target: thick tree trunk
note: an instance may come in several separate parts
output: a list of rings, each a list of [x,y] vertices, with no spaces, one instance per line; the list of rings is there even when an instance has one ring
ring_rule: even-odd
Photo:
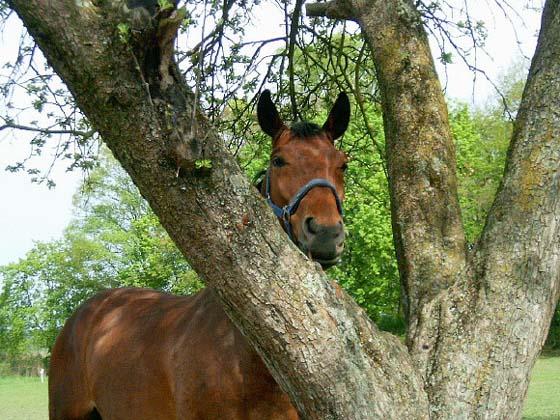
[[[281,230],[271,212],[250,184],[202,115],[192,120],[193,98],[173,66],[163,65],[171,52],[158,42],[162,35],[156,31],[133,36],[127,44],[120,40],[116,25],[124,20],[110,2],[62,0],[12,0],[9,5],[17,12],[53,67],[66,83],[79,105],[144,195],[171,236],[207,284],[218,291],[229,314],[262,356],[278,381],[290,395],[304,418],[329,419],[374,418],[427,418],[427,399],[406,349],[396,338],[377,330],[364,313],[340,288],[329,282],[323,272],[300,253]],[[211,160],[211,170],[196,170],[196,161]],[[176,177],[177,163],[182,168]]]
[[[530,370],[544,339],[559,294],[560,216],[559,184],[560,146],[560,0],[548,0],[544,12],[541,34],[516,125],[505,177],[483,234],[472,256],[466,253],[455,184],[455,158],[444,103],[421,21],[411,1],[344,1],[312,5],[313,13],[358,20],[372,49],[383,98],[395,240],[409,316],[408,351],[396,339],[377,330],[358,307],[290,243],[202,115],[192,121],[193,98],[173,67],[165,65],[170,53],[151,32],[122,44],[116,26],[123,18],[108,2],[63,0],[11,0],[11,4],[74,95],[78,103],[136,183],[172,237],[204,280],[218,291],[230,316],[251,341],[305,418],[501,418],[519,418]],[[211,160],[211,170],[196,170],[196,160]],[[176,164],[183,167],[177,178]]]
[[[560,3],[556,0],[547,2],[543,15],[541,32],[517,118],[502,184],[487,220],[487,224],[469,263],[467,273],[459,275],[456,284],[423,310],[422,318],[425,324],[418,336],[412,354],[424,369],[433,412],[443,412],[451,418],[462,416],[472,418],[520,418],[531,370],[544,342],[559,295],[560,273],[560,117]],[[427,351],[423,351],[422,343],[437,335],[437,342]]]
[[[503,182],[476,250],[467,257],[456,196],[453,144],[450,139],[446,111],[420,18],[410,1],[374,2],[340,1],[309,5],[310,14],[357,20],[372,49],[383,100],[395,242],[409,315],[408,346],[417,367],[423,376],[433,418],[520,418],[528,383],[529,373],[545,339],[559,294],[560,272],[560,183],[560,9],[558,0],[548,0],[543,13],[543,25],[516,124]]]

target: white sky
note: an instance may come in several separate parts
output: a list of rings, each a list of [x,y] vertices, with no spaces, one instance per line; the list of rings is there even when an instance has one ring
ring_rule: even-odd
[[[72,197],[82,176],[78,172],[66,173],[63,165],[58,165],[52,175],[57,183],[56,189],[49,190],[43,185],[31,184],[29,176],[23,173],[12,174],[3,170],[7,165],[14,163],[28,152],[27,136],[19,132],[13,133],[0,132],[0,265],[15,261],[32,248],[34,241],[46,241],[60,237],[63,230],[70,220],[72,207]],[[538,14],[522,7],[527,1],[513,0],[509,3],[519,5],[518,10],[524,21],[524,25],[518,18],[514,23],[517,37],[511,24],[498,12],[490,13],[487,2],[477,2],[480,6],[474,11],[476,19],[484,20],[488,29],[487,50],[491,57],[479,56],[478,66],[486,72],[492,80],[497,80],[500,74],[522,55],[531,57],[535,47],[540,18]],[[480,105],[493,93],[491,88],[481,75],[477,77],[473,97],[473,73],[460,63],[455,63],[447,68],[448,77],[447,96]],[[249,39],[260,39],[284,32],[281,19],[269,10],[256,15],[257,29],[247,32]],[[19,32],[18,25],[14,23],[11,27],[4,31],[4,37],[0,39],[0,66],[5,61],[11,61],[16,54]],[[517,38],[523,42],[518,45]]]

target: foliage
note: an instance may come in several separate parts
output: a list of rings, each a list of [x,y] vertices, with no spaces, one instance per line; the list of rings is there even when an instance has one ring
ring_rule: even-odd
[[[103,258],[110,263],[110,273],[119,286],[144,286],[177,293],[191,293],[201,287],[199,282],[192,283],[193,273],[171,240],[160,225],[158,220],[127,175],[107,153],[102,157],[100,166],[92,173],[83,187],[83,193],[75,196],[75,205],[78,216],[72,225],[67,229],[66,236],[76,241],[83,240],[97,244],[105,255]]]
[[[503,119],[482,112],[474,113],[464,104],[457,104],[450,110],[450,120],[452,132],[455,140],[457,153],[458,190],[467,240],[470,244],[474,244],[482,231],[487,213],[492,203],[500,182],[504,166],[506,153],[511,133],[511,124]]]
[[[495,97],[482,109],[472,111],[464,104],[455,104],[450,107],[450,122],[457,149],[458,190],[466,236],[470,247],[474,246],[484,226],[485,220],[501,181],[507,152],[513,128],[512,118],[516,115],[523,94],[525,76],[528,70],[526,62],[521,60],[514,63],[498,78],[501,96]],[[557,307],[550,328],[546,346],[560,349],[560,307]]]
[[[150,287],[179,294],[193,293],[201,287],[201,283],[182,257],[128,177],[106,153],[102,158],[102,164],[93,171],[88,181],[75,196],[75,219],[68,227],[60,240],[36,244],[21,261],[0,267],[0,361],[13,371],[17,371],[18,366],[29,364],[30,355],[39,354],[44,358],[46,349],[50,349],[63,323],[81,303],[101,289],[125,286]]]
[[[556,309],[552,320],[546,344],[549,347],[553,349],[560,349],[560,304],[557,303]]]
[[[402,328],[400,309],[400,287],[391,230],[390,203],[387,186],[387,180],[383,161],[376,151],[363,126],[363,122],[358,120],[351,123],[342,143],[350,158],[346,178],[345,221],[348,235],[345,252],[342,263],[332,270],[332,274],[343,287],[347,289],[354,298],[381,327],[385,326],[392,330]],[[382,117],[378,109],[372,107],[368,113],[370,124],[381,138],[377,141],[383,144]]]
[[[131,32],[130,25],[125,23],[120,23],[117,25],[117,29],[120,41],[125,44],[129,42]]]

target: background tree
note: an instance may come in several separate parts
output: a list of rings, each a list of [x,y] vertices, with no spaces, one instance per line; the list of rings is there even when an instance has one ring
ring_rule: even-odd
[[[43,362],[64,323],[79,305],[94,294],[105,288],[129,286],[150,287],[180,294],[191,294],[203,285],[188,265],[128,177],[112,158],[105,151],[88,179],[75,194],[75,218],[67,228],[62,239],[46,243],[38,243],[20,261],[0,267],[0,361],[4,362],[3,373],[16,373],[28,370]]]

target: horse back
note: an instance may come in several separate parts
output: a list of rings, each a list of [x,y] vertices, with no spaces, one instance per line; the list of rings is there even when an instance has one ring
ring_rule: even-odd
[[[88,301],[68,320],[53,349],[49,383],[49,394],[51,419],[89,418],[97,410],[105,419],[231,419],[296,419],[297,415],[287,396],[277,385],[260,359],[226,315],[213,291],[206,289],[193,296],[180,297],[145,289],[126,288],[102,292]]]

